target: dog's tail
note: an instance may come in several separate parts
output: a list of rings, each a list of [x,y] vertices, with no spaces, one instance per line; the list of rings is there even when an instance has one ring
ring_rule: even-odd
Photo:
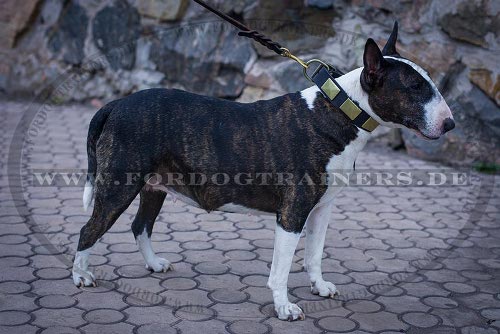
[[[113,101],[102,108],[95,114],[90,123],[89,127],[87,143],[88,171],[83,196],[83,207],[85,212],[91,204],[94,196],[94,188],[96,177],[97,166],[96,149],[96,145],[108,117],[117,101]]]

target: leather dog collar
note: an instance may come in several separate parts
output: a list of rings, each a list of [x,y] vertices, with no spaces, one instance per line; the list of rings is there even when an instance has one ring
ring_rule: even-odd
[[[329,72],[327,68],[321,65],[315,72],[311,78],[312,80],[331,104],[338,108],[347,115],[356,126],[366,131],[371,132],[380,124],[375,120],[366,112],[359,107],[358,103],[352,100]]]

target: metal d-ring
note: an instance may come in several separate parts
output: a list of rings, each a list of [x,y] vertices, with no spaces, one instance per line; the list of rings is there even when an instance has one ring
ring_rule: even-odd
[[[303,73],[306,78],[307,79],[312,82],[313,82],[312,78],[308,75],[307,70],[310,66],[311,64],[315,63],[319,63],[319,65],[315,70],[313,73],[313,76],[319,71],[322,66],[326,67],[328,69],[332,68],[330,67],[332,66],[323,61],[319,59],[311,59],[305,63],[306,65],[303,69]]]
[[[280,48],[281,52],[281,56],[286,57],[292,59],[298,63],[303,67],[303,73],[306,78],[307,79],[312,82],[313,82],[312,78],[308,75],[307,70],[310,66],[310,65],[314,63],[318,63],[320,64],[316,69],[313,74],[313,76],[317,73],[322,66],[326,67],[328,71],[329,70],[333,67],[327,63],[319,59],[312,59],[306,62],[291,53],[287,48],[282,47]]]

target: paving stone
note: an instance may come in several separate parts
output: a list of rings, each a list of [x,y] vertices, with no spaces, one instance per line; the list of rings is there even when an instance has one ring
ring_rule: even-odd
[[[155,323],[151,323],[153,324],[147,324],[142,326],[137,329],[137,333],[140,334],[158,333],[171,334],[177,333],[177,330],[167,324]]]
[[[102,324],[117,323],[124,319],[125,317],[123,313],[119,311],[110,309],[97,309],[90,311],[83,316],[87,321],[91,323]]]
[[[273,299],[272,298],[272,293],[270,289],[266,287],[249,287],[244,290],[244,291],[250,295],[249,300],[253,302],[255,302],[261,305],[269,303],[272,303]]]
[[[338,273],[332,272],[328,272],[323,274],[323,280],[331,282],[335,284],[347,284],[353,282],[354,280],[350,273],[349,275]]]
[[[75,297],[78,302],[78,307],[89,311],[95,309],[97,304],[100,308],[115,309],[122,309],[128,305],[123,301],[123,296],[113,291],[102,292],[102,291],[99,292],[89,288],[89,289],[75,296]]]
[[[170,278],[165,280],[160,284],[164,287],[170,290],[188,290],[192,289],[198,285],[196,281],[192,279],[186,278]]]
[[[8,298],[4,298],[0,300],[0,311],[4,311],[13,310],[30,312],[38,308],[35,302],[35,297],[36,297],[33,293],[29,292],[28,293],[13,295],[8,296]]]
[[[11,256],[26,257],[30,255],[31,255],[31,246],[27,244],[22,244],[20,245],[16,245],[16,247],[12,247],[12,245],[0,245],[0,254],[2,254],[2,256]]]
[[[439,318],[431,314],[429,314],[421,312],[411,312],[403,315],[402,318],[405,322],[412,326],[420,327],[421,328],[427,328],[432,327],[439,323]]]
[[[458,307],[458,303],[454,300],[450,298],[448,298],[437,296],[431,296],[423,298],[422,302],[427,305],[433,307],[446,309]]]
[[[81,327],[81,330],[85,333],[95,333],[118,334],[133,334],[134,327],[132,325],[124,323],[106,324],[94,324],[92,323]]]
[[[400,296],[393,297],[383,296],[376,297],[376,301],[384,305],[385,310],[399,314],[406,312],[413,311],[420,311],[424,312],[429,311],[430,307],[420,301],[419,298],[407,295]]]
[[[240,222],[236,222],[235,226],[240,229],[253,230],[258,230],[264,227],[264,224],[260,223],[262,222],[243,221],[238,221]]]
[[[128,322],[140,325],[155,324],[153,323],[162,324],[170,324],[179,320],[173,315],[175,305],[170,306],[170,305],[163,304],[161,305],[147,307],[139,306],[135,306],[126,308],[123,312],[127,317]]]
[[[260,248],[266,248],[273,249],[274,247],[274,239],[259,239],[257,240],[253,240],[252,244],[257,247]]]
[[[72,274],[67,269],[59,268],[44,268],[37,270],[35,273],[35,275],[42,279],[55,280],[66,278],[67,278]]]
[[[407,294],[418,297],[422,297],[428,295],[449,296],[449,291],[448,291],[437,284],[430,282],[426,282],[425,284],[415,283],[406,283],[402,285]]]
[[[164,297],[157,293],[154,293],[146,290],[142,290],[141,292],[136,293],[132,293],[124,298],[124,302],[129,305],[134,306],[148,307],[165,303],[168,304],[165,306],[174,306],[169,304],[165,301]]]
[[[33,286],[32,292],[39,296],[48,295],[59,294],[63,292],[67,295],[75,294],[81,292],[74,284],[72,280],[66,279],[56,281],[57,283],[56,285],[53,280],[41,280],[41,279],[31,283],[32,288]]]
[[[498,299],[495,299],[494,294],[478,293],[474,293],[472,294],[463,294],[465,295],[458,294],[454,294],[455,298],[459,301],[460,304],[467,305],[468,309],[479,310],[486,308],[494,308],[498,306]]]
[[[269,269],[267,263],[256,259],[257,260],[245,261],[234,261],[232,260],[226,263],[230,268],[230,272],[239,275],[243,276],[248,274],[252,274],[269,275]]]
[[[376,312],[382,309],[382,305],[376,302],[367,300],[350,300],[345,303],[345,307],[350,310],[354,312],[361,313],[371,313]]]
[[[24,282],[20,281],[6,281],[0,283],[0,293],[7,294],[16,294],[23,293],[31,289],[30,285]]]
[[[256,258],[257,254],[253,252],[249,251],[239,250],[234,250],[236,251],[231,251],[225,252],[224,256],[230,259],[235,260],[252,260]]]
[[[0,311],[0,325],[7,326],[15,326],[24,324],[30,321],[31,319],[30,315],[26,312],[18,311],[13,311],[10,310],[6,311]]]
[[[144,277],[149,275],[151,273],[147,270],[146,270],[144,265],[126,265],[120,267],[116,270],[118,276],[128,278],[139,278]]]
[[[226,261],[227,259],[220,250],[210,249],[206,250],[187,250],[182,253],[185,259],[185,261],[190,263],[195,264],[206,262],[220,263]]]
[[[254,303],[246,302],[239,302],[241,303],[231,304],[217,303],[211,306],[210,308],[217,312],[217,316],[220,320],[231,321],[241,319],[250,319],[256,321],[260,321],[266,319],[262,315],[260,311],[260,306]]]
[[[61,308],[68,308],[73,306],[77,304],[77,300],[74,298],[70,296],[62,295],[49,295],[41,297],[38,301],[38,303],[41,307],[48,308],[58,309]]]
[[[243,277],[242,281],[243,283],[251,286],[260,287],[266,287],[267,285],[268,277],[264,275],[250,275]]]
[[[459,293],[470,293],[476,291],[475,287],[469,284],[452,282],[448,282],[444,284],[444,288],[452,292]]]
[[[274,331],[271,333],[306,333],[315,334],[324,333],[325,331],[319,327],[315,321],[315,319],[306,315],[306,319],[302,321],[289,322],[287,321],[282,321],[278,319],[274,316],[264,321],[263,323],[270,325]]]
[[[387,330],[394,330],[398,331],[405,330],[409,327],[399,320],[396,314],[383,311],[373,313],[355,313],[349,317],[360,325],[359,328],[370,332],[376,331]]]
[[[487,308],[489,309],[484,309],[481,311],[481,315],[488,319],[499,321],[500,319],[500,308]]]
[[[180,244],[183,249],[190,250],[206,250],[214,247],[214,245],[212,243],[204,241],[188,241]]]
[[[199,287],[203,289],[211,291],[222,288],[234,289],[239,290],[242,288],[246,287],[246,285],[240,282],[240,277],[232,274],[227,274],[223,275],[200,275],[195,278],[199,283]]]
[[[195,321],[182,320],[181,322],[176,324],[175,327],[182,333],[196,333],[200,332],[200,327],[203,328],[203,332],[208,333],[227,333],[226,327],[226,323],[214,319],[209,320],[202,320],[201,322]]]
[[[351,332],[356,329],[357,326],[355,322],[349,319],[344,318],[340,317],[326,317],[318,320],[318,325],[323,329],[327,331],[338,332]]]
[[[492,275],[486,272],[471,271],[467,270],[464,270],[459,272],[461,276],[463,276],[470,279],[484,281],[488,281],[492,279],[493,277]]]
[[[81,334],[81,332],[77,329],[66,326],[54,326],[43,330],[41,333],[42,334],[62,334],[60,333],[69,334]]]
[[[230,324],[227,329],[230,333],[237,334],[265,334],[271,332],[271,326],[253,321],[247,320],[239,320]]]
[[[345,261],[341,264],[347,268],[354,271],[358,271],[365,272],[372,271],[376,268],[374,264],[365,261],[351,260],[347,260],[349,261]]]
[[[7,235],[0,236],[0,244],[14,245],[17,244],[25,243],[28,239],[26,236],[20,235],[11,234],[7,234]]]
[[[36,310],[32,313],[35,319],[32,323],[37,326],[44,328],[55,326],[65,326],[69,324],[76,327],[82,325],[86,322],[83,318],[83,311],[79,309],[75,308],[63,309],[47,309],[43,308],[43,309]]]
[[[495,334],[499,332],[495,329],[491,328],[485,328],[477,326],[467,326],[462,329],[463,334],[464,333],[485,334]]]
[[[23,257],[10,256],[0,257],[0,264],[2,268],[17,267],[21,267],[26,265],[29,264],[29,260]]]
[[[368,272],[350,272],[349,277],[353,278],[355,282],[363,285],[370,286],[376,284],[380,282],[385,282],[389,280],[389,276],[387,273],[378,271],[372,271]]]
[[[293,289],[289,292],[294,296],[301,300],[306,301],[317,301],[322,300],[326,297],[318,296],[320,295],[315,295],[311,293],[311,288],[308,286],[300,286],[300,287]]]
[[[116,253],[134,253],[137,251],[137,247],[135,244],[127,243],[116,243],[118,244],[113,244],[108,247],[109,251]]]
[[[189,305],[187,306],[182,306],[177,310],[175,312],[175,316],[182,319],[193,321],[201,321],[211,319],[216,315],[215,311],[206,307],[198,305],[194,306]]]
[[[376,259],[391,259],[395,257],[397,255],[393,253],[393,252],[385,250],[374,249],[370,249],[365,252],[365,255],[368,255],[366,256]]]
[[[215,262],[204,262],[197,264],[193,269],[202,274],[218,275],[223,274],[229,271],[229,267],[226,265],[221,263]]]
[[[223,289],[218,289],[210,293],[209,296],[212,299],[216,302],[227,303],[240,303],[245,301],[250,297],[246,293],[241,291],[222,288]]]
[[[240,237],[240,236],[238,233],[225,231],[215,231],[208,234],[211,238],[213,238],[225,240],[236,239]]]

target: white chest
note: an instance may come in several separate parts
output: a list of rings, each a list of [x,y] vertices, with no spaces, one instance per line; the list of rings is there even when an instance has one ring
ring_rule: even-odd
[[[328,189],[322,197],[320,201],[323,204],[331,201],[334,197],[343,187],[348,181],[350,175],[353,171],[353,165],[359,153],[364,147],[370,135],[370,133],[360,130],[357,138],[347,145],[341,154],[332,156],[329,161],[326,167],[326,170],[328,174]]]

